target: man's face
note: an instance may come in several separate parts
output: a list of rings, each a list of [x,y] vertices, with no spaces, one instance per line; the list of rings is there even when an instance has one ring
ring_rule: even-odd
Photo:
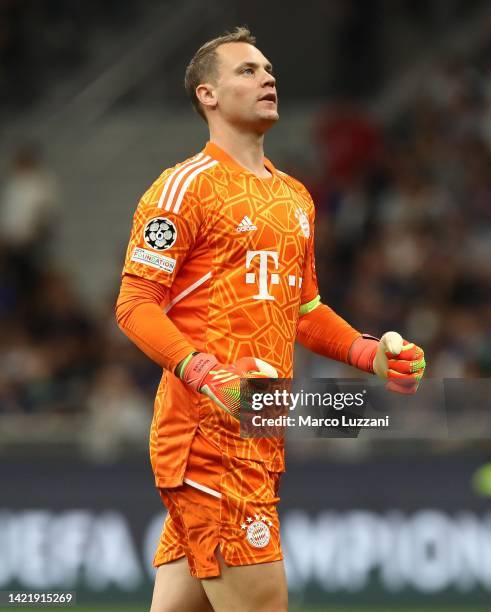
[[[214,87],[217,104],[216,111],[230,123],[254,128],[263,133],[278,120],[276,87],[271,64],[257,48],[247,43],[239,42],[222,44],[217,50],[218,62],[218,78]]]

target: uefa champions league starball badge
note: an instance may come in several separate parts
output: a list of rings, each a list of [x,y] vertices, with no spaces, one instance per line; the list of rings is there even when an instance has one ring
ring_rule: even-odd
[[[165,250],[171,248],[175,243],[177,236],[177,230],[174,224],[169,219],[162,217],[158,217],[150,220],[147,224],[144,230],[144,239],[147,245],[156,250]]]

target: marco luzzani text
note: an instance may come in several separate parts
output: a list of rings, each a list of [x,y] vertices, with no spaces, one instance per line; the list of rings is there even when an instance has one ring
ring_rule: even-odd
[[[318,393],[301,391],[293,393],[283,389],[277,389],[269,393],[252,393],[250,408],[258,413],[264,409],[270,415],[254,414],[251,419],[253,427],[303,427],[362,428],[389,428],[389,415],[375,418],[373,417],[357,416],[356,411],[362,412],[366,406],[366,390],[355,393],[338,392],[334,393]],[[308,414],[308,409],[313,409],[317,412],[321,409],[328,409],[330,413],[322,416]],[[280,408],[283,414],[276,416],[271,416],[271,412]],[[300,408],[304,414],[290,414]],[[348,409],[348,414],[343,413],[343,409]],[[287,409],[289,414],[284,414]]]

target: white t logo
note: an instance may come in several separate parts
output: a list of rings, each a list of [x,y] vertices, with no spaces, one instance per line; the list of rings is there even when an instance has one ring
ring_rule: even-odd
[[[268,257],[272,258],[275,265],[275,269],[278,270],[278,252],[268,251],[247,251],[246,260],[246,269],[250,268],[252,260],[257,256],[259,256],[259,278],[258,282],[259,290],[258,294],[254,295],[252,299],[263,300],[272,300],[276,299],[268,292]],[[246,272],[246,284],[252,284],[256,283],[256,276],[254,272]],[[276,273],[271,273],[271,284],[279,284],[279,275]]]

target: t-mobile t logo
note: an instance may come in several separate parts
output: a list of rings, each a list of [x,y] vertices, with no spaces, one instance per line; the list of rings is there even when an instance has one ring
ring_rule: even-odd
[[[263,300],[272,300],[276,299],[268,292],[268,258],[272,259],[276,270],[278,270],[278,252],[268,251],[247,251],[246,260],[246,270],[250,269],[252,260],[256,257],[259,257],[259,279],[256,279],[256,275],[255,272],[246,272],[246,284],[253,284],[258,283],[259,291],[252,299]],[[270,278],[271,284],[275,285],[279,284],[279,277],[278,273],[271,273]]]

